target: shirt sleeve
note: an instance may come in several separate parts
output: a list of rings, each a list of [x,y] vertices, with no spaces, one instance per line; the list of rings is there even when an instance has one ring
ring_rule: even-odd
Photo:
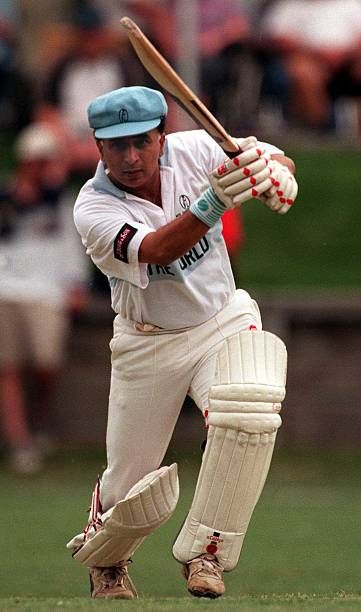
[[[126,214],[108,210],[105,216],[94,203],[83,207],[76,207],[74,213],[74,221],[87,252],[94,264],[107,276],[121,279],[141,288],[145,288],[148,284],[147,264],[138,262],[139,249],[142,241],[146,235],[155,230],[142,223],[134,221]]]

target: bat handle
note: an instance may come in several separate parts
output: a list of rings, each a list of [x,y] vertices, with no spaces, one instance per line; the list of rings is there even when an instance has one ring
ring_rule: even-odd
[[[240,148],[236,151],[225,151],[225,152],[230,159],[233,159],[243,152],[244,151]]]
[[[231,159],[232,159],[236,157],[243,152],[243,150],[240,146],[238,141],[234,139],[230,136],[228,136],[228,138],[220,142],[219,143],[226,155]]]

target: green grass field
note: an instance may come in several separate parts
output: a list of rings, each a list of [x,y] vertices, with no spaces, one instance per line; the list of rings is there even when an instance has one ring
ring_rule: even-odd
[[[197,473],[198,458],[191,453],[187,459],[180,459],[178,450],[169,453],[168,461],[178,461],[180,475],[181,499],[174,515],[167,524],[149,538],[135,555],[132,575],[142,598],[134,602],[92,602],[88,597],[88,578],[86,569],[75,562],[65,548],[66,541],[86,522],[91,486],[102,466],[102,457],[73,451],[55,458],[44,473],[35,478],[14,477],[2,469],[0,477],[3,516],[0,594],[0,610],[21,609],[25,610],[92,609],[113,610],[125,607],[136,610],[262,610],[315,610],[361,609],[360,563],[360,529],[359,470],[360,456],[307,452],[289,454],[277,451],[266,486],[251,523],[239,564],[234,571],[226,575],[227,596],[215,601],[194,599],[187,594],[178,563],[171,557],[171,544],[190,503]]]
[[[299,195],[295,206],[287,215],[279,216],[257,202],[247,202],[242,209],[245,223],[246,243],[240,255],[237,274],[244,286],[273,291],[301,291],[305,288],[320,290],[327,289],[338,291],[361,289],[361,259],[358,229],[361,223],[359,195],[360,156],[358,152],[337,151],[321,152],[317,151],[303,152],[289,153],[296,160]]]

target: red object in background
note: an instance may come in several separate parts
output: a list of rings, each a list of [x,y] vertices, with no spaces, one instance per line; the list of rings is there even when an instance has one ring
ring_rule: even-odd
[[[226,243],[229,255],[231,256],[235,254],[243,247],[244,241],[244,229],[242,217],[239,209],[231,209],[222,214],[223,232],[223,236]]]

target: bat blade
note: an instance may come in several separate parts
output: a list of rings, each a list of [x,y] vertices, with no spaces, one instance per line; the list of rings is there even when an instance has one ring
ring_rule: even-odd
[[[204,129],[214,138],[227,154],[231,156],[239,152],[239,148],[224,128],[201,101],[186,84],[144,34],[134,21],[127,17],[123,17],[120,21],[122,25],[126,30],[130,42],[140,60],[144,66],[156,81],[167,91],[172,95],[184,110]]]

